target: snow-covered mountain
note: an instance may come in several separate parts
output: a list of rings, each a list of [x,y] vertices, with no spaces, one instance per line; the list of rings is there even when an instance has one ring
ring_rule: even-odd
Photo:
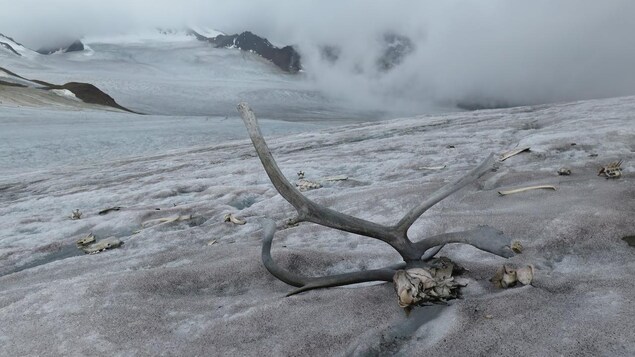
[[[239,34],[230,35],[222,34],[217,34],[212,37],[203,35],[192,29],[188,32],[193,34],[197,39],[211,43],[215,48],[234,48],[255,53],[270,61],[281,69],[286,72],[295,73],[301,69],[300,55],[293,46],[285,46],[281,48],[275,46],[265,38],[256,35],[249,31],[246,31]]]
[[[248,45],[256,43],[266,44],[265,48],[271,50],[277,48],[265,39],[254,35],[235,36],[237,43],[245,46],[245,50],[234,48],[225,48],[226,43],[217,47],[208,40],[218,41],[226,35],[216,31],[198,28],[190,30],[153,30],[102,37],[88,37],[81,40],[87,48],[83,51],[73,52],[58,52],[53,55],[45,56],[21,47],[32,56],[20,56],[7,52],[3,59],[4,68],[28,78],[34,78],[53,83],[82,82],[94,85],[110,95],[123,106],[135,111],[149,114],[178,115],[233,116],[235,103],[245,99],[259,107],[263,116],[272,118],[290,120],[370,119],[387,116],[379,112],[349,108],[346,102],[330,97],[315,87],[304,73],[289,74],[277,68],[275,64],[254,51]],[[206,39],[202,42],[195,37],[194,31]],[[242,42],[247,37],[261,42]]]
[[[32,57],[35,55],[35,52],[27,48],[12,38],[1,33],[0,34],[0,54],[9,54],[17,56],[21,56]]]
[[[54,46],[48,46],[39,48],[36,52],[41,54],[48,55],[58,53],[63,53],[83,51],[85,50],[85,47],[81,40],[74,40],[72,42]]]

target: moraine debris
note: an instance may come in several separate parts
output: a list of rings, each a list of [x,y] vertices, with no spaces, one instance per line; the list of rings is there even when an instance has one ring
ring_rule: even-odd
[[[237,225],[242,225],[246,224],[246,220],[245,220],[241,218],[237,217],[230,213],[224,215],[224,222],[230,222]]]
[[[540,185],[536,186],[532,186],[503,191],[498,191],[498,193],[502,196],[533,190],[540,189],[545,189],[556,190],[556,186],[546,185]]]
[[[621,166],[622,162],[622,160],[612,162],[605,166],[600,169],[598,173],[598,176],[603,175],[608,179],[613,178],[617,178],[621,177],[622,170]]]

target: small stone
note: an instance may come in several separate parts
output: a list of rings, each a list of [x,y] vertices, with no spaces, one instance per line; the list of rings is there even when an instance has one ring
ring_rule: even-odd
[[[558,169],[557,173],[562,176],[566,176],[571,175],[571,170],[563,167],[563,168]]]
[[[628,245],[635,247],[635,235],[630,235],[632,236],[626,236],[622,238]]]

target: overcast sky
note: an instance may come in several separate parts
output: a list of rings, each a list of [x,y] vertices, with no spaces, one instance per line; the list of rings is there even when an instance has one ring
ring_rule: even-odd
[[[176,27],[192,24],[206,25],[229,33],[251,30],[279,44],[297,44],[301,51],[307,72],[322,89],[357,101],[385,105],[416,105],[423,100],[491,100],[521,104],[635,94],[635,44],[635,0],[386,0],[382,1],[362,0],[227,0],[223,1],[201,0],[0,0],[0,31],[34,47],[62,38],[107,34],[151,27]],[[402,65],[387,73],[379,72],[376,65],[381,35],[387,31],[404,34],[413,40],[416,50]],[[316,49],[325,44],[342,46],[341,60],[335,65],[325,63]]]

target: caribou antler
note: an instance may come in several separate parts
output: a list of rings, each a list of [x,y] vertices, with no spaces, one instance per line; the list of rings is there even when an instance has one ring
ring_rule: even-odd
[[[504,257],[514,255],[510,248],[510,239],[491,227],[482,226],[469,231],[441,234],[413,243],[408,237],[408,230],[419,217],[434,205],[458,190],[476,180],[491,168],[494,161],[492,154],[477,167],[461,178],[443,187],[410,211],[395,226],[386,226],[341,213],[315,203],[300,193],[284,176],[277,165],[263,137],[254,113],[245,102],[238,104],[238,110],[246,126],[252,142],[266,172],[277,191],[296,209],[298,215],[295,221],[299,223],[304,221],[381,240],[395,249],[403,257],[404,263],[386,268],[312,278],[301,276],[285,270],[276,265],[271,256],[271,247],[276,228],[275,223],[268,219],[263,223],[264,235],[262,251],[263,263],[270,273],[287,284],[299,287],[293,294],[313,289],[345,285],[371,281],[391,281],[397,270],[424,266],[446,243],[462,243],[471,245],[479,249]]]

